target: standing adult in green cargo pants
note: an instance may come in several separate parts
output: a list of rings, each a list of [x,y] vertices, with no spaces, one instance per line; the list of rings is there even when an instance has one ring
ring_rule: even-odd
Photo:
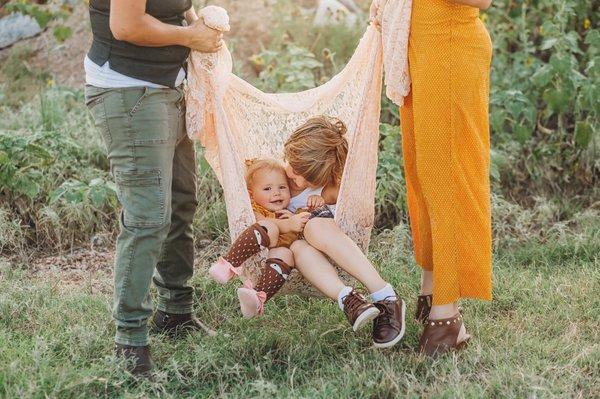
[[[125,359],[129,370],[137,374],[150,372],[152,365],[148,337],[148,322],[152,314],[150,287],[153,280],[158,290],[157,310],[150,324],[154,330],[178,336],[182,332],[200,330],[203,325],[192,315],[193,289],[187,282],[193,273],[194,246],[191,227],[197,205],[196,192],[196,163],[194,147],[185,131],[185,105],[182,84],[185,78],[185,65],[190,49],[206,52],[217,52],[222,45],[222,34],[207,27],[196,15],[190,0],[90,0],[89,5],[93,42],[84,62],[86,73],[86,101],[105,144],[122,209],[120,220],[121,229],[116,244],[113,318],[116,324],[115,353],[118,358]]]

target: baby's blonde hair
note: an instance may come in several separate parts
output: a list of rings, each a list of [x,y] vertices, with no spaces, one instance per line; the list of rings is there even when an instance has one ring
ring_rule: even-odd
[[[345,137],[346,127],[342,121],[336,118],[324,116],[317,116],[308,120],[294,131],[284,145],[284,154],[287,161],[294,171],[303,177],[310,183],[317,186],[335,185],[339,184],[348,152],[348,144]]]
[[[281,162],[271,158],[253,158],[245,161],[246,169],[245,179],[246,183],[248,189],[250,189],[254,181],[254,178],[257,173],[262,170],[274,170],[279,171],[285,175],[285,169]]]

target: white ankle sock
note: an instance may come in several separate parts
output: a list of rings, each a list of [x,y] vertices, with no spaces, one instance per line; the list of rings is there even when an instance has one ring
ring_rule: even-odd
[[[396,294],[392,286],[388,283],[381,289],[377,291],[372,293],[371,296],[372,300],[376,302],[379,301],[383,300],[387,298],[392,300],[396,300],[397,299]]]
[[[353,288],[349,286],[345,286],[338,294],[338,300],[337,298],[339,308],[343,311],[344,309],[343,301],[346,296],[353,290]]]

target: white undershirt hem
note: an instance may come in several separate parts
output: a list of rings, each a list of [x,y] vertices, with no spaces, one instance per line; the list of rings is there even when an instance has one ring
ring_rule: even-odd
[[[101,66],[98,65],[94,62],[86,55],[84,62],[85,76],[86,84],[101,88],[115,88],[138,87],[142,86],[154,88],[169,88],[165,86],[151,82],[127,76],[111,69],[108,61]],[[182,84],[185,78],[185,70],[181,67],[175,82],[175,88]]]

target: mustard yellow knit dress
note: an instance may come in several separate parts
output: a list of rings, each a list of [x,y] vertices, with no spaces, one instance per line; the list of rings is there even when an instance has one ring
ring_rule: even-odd
[[[412,90],[401,110],[402,141],[410,220],[417,264],[426,270],[433,270],[433,303],[437,305],[451,303],[463,297],[491,300],[492,282],[491,251],[491,226],[489,164],[490,149],[488,115],[489,78],[491,55],[491,40],[479,16],[479,9],[452,3],[447,0],[414,0],[409,41],[409,66],[412,83]]]

